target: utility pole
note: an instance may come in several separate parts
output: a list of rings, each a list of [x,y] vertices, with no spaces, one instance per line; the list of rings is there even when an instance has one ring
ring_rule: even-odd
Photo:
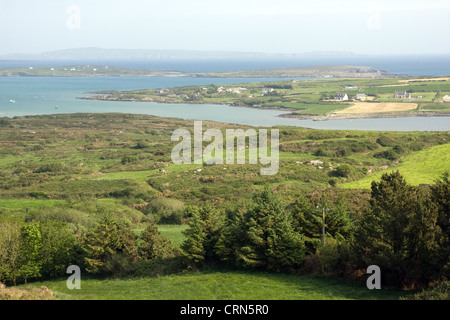
[[[325,212],[329,212],[329,209],[327,208],[321,208],[318,206],[316,206],[317,209],[321,211],[322,211],[322,245],[325,246]]]

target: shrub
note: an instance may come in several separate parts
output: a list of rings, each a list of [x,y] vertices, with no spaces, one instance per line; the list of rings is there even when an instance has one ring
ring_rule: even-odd
[[[450,287],[450,281],[443,281],[437,285],[430,288],[426,290],[422,290],[422,291],[411,296],[401,298],[401,300],[450,300],[450,295],[449,291]]]
[[[140,257],[146,260],[148,260],[167,257],[171,255],[175,252],[174,247],[172,242],[169,238],[161,237],[158,229],[156,225],[151,222],[146,229],[142,233],[140,237],[141,241],[139,248]]]
[[[60,172],[64,171],[66,168],[64,164],[60,163],[53,163],[49,164],[46,164],[37,169],[35,172],[37,173],[54,172],[52,173]]]
[[[394,138],[386,135],[381,135],[376,141],[378,144],[384,147],[390,146],[395,142]]]
[[[37,199],[47,199],[48,197],[48,196],[45,192],[41,191],[32,191],[34,192],[30,192],[29,195],[30,196]]]
[[[330,153],[321,148],[319,148],[314,154],[315,156],[322,157],[330,157],[331,155]]]
[[[144,141],[141,141],[137,142],[137,143],[135,148],[138,149],[144,149],[149,147],[151,145],[148,142]]]
[[[121,162],[123,165],[129,163],[134,163],[138,161],[138,157],[134,156],[126,156],[122,158]]]
[[[144,214],[152,215],[157,223],[164,224],[181,224],[183,221],[183,213],[185,208],[185,204],[181,201],[176,199],[164,198],[158,198],[151,201],[144,210]]]
[[[350,175],[353,171],[353,167],[347,164],[341,164],[340,166],[336,168],[333,172],[336,176],[341,177],[349,177]]]
[[[398,154],[393,150],[388,150],[380,152],[374,154],[374,157],[377,158],[382,158],[393,161],[394,159],[395,161],[398,157]]]

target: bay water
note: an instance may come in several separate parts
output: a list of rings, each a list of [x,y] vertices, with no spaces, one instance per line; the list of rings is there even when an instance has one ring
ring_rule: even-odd
[[[12,77],[2,77],[0,81],[0,117],[68,113],[105,113],[109,112],[147,114],[156,116],[198,120],[207,120],[266,127],[282,125],[324,129],[396,131],[450,131],[450,117],[421,117],[362,119],[349,119],[318,121],[278,117],[287,113],[277,110],[264,110],[208,104],[162,104],[147,102],[122,102],[83,100],[77,98],[88,96],[87,92],[110,90],[129,90],[176,87],[189,85],[234,84],[254,82],[284,80],[267,78],[205,78],[183,77],[92,77],[82,78]],[[434,76],[450,75],[450,56],[428,57],[379,57],[375,58],[361,57],[346,57],[331,59],[316,59],[264,61],[152,61],[102,62],[102,65],[107,64],[128,67],[168,69],[189,72],[211,72],[315,65],[338,64],[366,65],[393,73],[415,76],[427,75]],[[41,62],[31,61],[0,61],[0,67],[13,66],[63,65],[74,64],[74,61]],[[91,64],[85,61],[77,64]]]

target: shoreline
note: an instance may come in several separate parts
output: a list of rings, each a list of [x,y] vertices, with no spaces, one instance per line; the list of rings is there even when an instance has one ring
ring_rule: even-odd
[[[368,119],[391,118],[414,117],[450,117],[450,113],[438,112],[396,112],[374,113],[348,114],[328,114],[324,115],[302,114],[297,114],[293,112],[293,108],[273,107],[266,107],[258,105],[252,106],[239,104],[229,103],[195,102],[183,101],[185,102],[169,102],[149,100],[127,99],[110,99],[94,97],[79,97],[75,99],[100,101],[121,102],[147,102],[161,104],[194,104],[202,105],[200,104],[222,105],[226,106],[264,110],[272,110],[284,112],[289,112],[286,114],[280,114],[278,117],[302,120],[324,121],[333,120],[356,119]]]

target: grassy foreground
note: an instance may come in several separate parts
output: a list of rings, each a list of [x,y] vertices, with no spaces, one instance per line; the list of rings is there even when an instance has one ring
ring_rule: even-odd
[[[370,290],[363,286],[351,284],[336,280],[308,275],[297,275],[275,274],[262,272],[230,271],[207,271],[198,273],[193,272],[184,274],[136,279],[81,279],[81,290],[67,290],[65,279],[34,283],[28,286],[36,287],[45,286],[53,291],[56,299],[69,300],[374,300],[395,300],[405,296],[405,292],[384,289],[378,290]]]

